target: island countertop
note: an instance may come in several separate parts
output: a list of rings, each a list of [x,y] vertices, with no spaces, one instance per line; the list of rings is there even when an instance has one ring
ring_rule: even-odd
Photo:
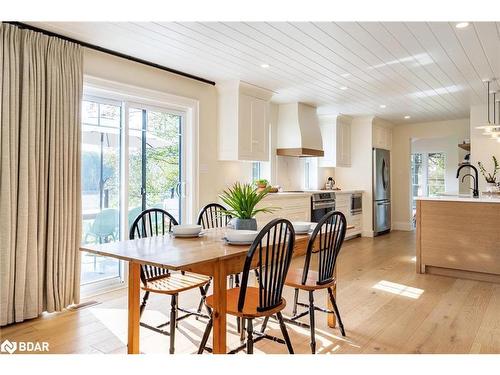
[[[417,199],[416,223],[417,227],[416,250],[416,264],[418,273],[428,273],[500,283],[500,203],[500,199],[463,197],[443,197]]]
[[[415,200],[426,201],[440,201],[461,202],[484,203],[500,203],[500,196],[489,195],[485,194],[481,194],[479,198],[474,198],[469,195],[448,195],[425,197],[416,197]]]

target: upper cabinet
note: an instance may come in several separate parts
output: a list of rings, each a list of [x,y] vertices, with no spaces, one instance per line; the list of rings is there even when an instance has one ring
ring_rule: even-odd
[[[351,118],[347,116],[338,116],[322,115],[324,116],[319,116],[321,133],[323,142],[324,157],[319,158],[319,167],[351,167]]]
[[[375,120],[373,123],[373,140],[372,140],[374,148],[379,148],[389,150],[391,150],[392,144],[392,130],[390,127],[378,124]]]
[[[269,161],[269,103],[272,92],[238,81],[217,84],[218,94],[218,130],[219,146],[218,155],[220,160],[263,161]]]

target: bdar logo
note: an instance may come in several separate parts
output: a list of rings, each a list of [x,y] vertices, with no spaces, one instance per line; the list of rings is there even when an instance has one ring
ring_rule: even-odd
[[[5,340],[0,346],[0,351],[5,353],[6,352],[10,354],[12,354],[16,351],[17,347],[17,343],[15,342],[10,342],[9,340]]]

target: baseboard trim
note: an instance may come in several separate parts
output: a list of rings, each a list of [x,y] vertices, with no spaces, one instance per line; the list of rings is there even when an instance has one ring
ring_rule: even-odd
[[[362,231],[361,236],[364,237],[374,237],[374,235],[373,231]]]
[[[409,222],[393,222],[392,224],[392,228],[393,230],[408,231],[413,231],[414,228],[413,228],[411,223]]]

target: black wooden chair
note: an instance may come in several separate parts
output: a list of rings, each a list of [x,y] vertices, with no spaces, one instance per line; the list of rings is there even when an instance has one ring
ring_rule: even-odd
[[[226,212],[226,208],[220,204],[216,203],[209,203],[203,207],[200,211],[198,215],[197,222],[198,225],[202,225],[203,229],[218,228],[227,226],[229,222],[232,218],[232,216]]]
[[[200,211],[198,215],[197,224],[202,226],[203,229],[221,228],[227,226],[232,217],[226,212],[226,208],[220,204],[216,203],[209,203],[203,207]],[[201,312],[204,303],[203,297],[199,304],[197,312]],[[205,287],[205,292],[208,292],[210,285],[210,280]],[[232,288],[232,285],[234,276],[230,275],[230,284]],[[239,322],[238,324],[238,333],[239,331]]]
[[[246,329],[247,335],[246,342],[228,353],[233,354],[245,348],[248,354],[253,354],[253,343],[265,338],[287,345],[289,353],[293,355],[293,350],[287,330],[281,312],[286,306],[286,302],[282,295],[285,280],[292,257],[295,239],[295,233],[292,225],[287,219],[274,219],[263,228],[253,242],[246,256],[242,275],[241,286],[227,290],[227,314],[233,315],[246,321]],[[265,334],[264,328],[259,332],[253,330],[253,319],[267,317],[275,315],[285,340]],[[211,331],[213,322],[212,317],[208,323],[200,345],[198,353],[202,354]],[[248,287],[248,282],[250,271],[255,268],[259,269],[258,287]],[[206,298],[206,304],[212,309],[214,302],[213,295]]]
[[[338,320],[340,330],[343,336],[345,336],[345,332],[339,311],[334,297],[332,288],[336,286],[336,280],[334,273],[337,258],[344,240],[347,226],[345,216],[340,212],[336,211],[327,213],[318,223],[313,232],[309,240],[303,269],[291,269],[286,278],[285,285],[295,288],[294,302],[292,316],[285,321],[310,329],[311,338],[310,345],[313,355],[316,351],[315,332],[315,319],[314,315],[316,310],[328,313],[334,313]],[[333,309],[332,311],[321,308],[314,305],[314,291],[323,289],[327,289]],[[308,292],[309,300],[309,304],[298,302],[299,290],[303,290]],[[314,254],[317,258],[318,267],[317,270],[311,270],[311,259]],[[309,314],[310,323],[309,325],[296,321],[301,317]],[[307,311],[297,314],[297,306],[307,307]]]
[[[178,297],[179,293],[196,288],[199,288],[203,301],[206,296],[205,287],[211,278],[205,276],[182,272],[171,272],[167,269],[148,265],[141,265],[141,270],[140,275],[142,284],[142,288],[145,292],[140,308],[140,316],[142,316],[148,299],[151,292],[169,295],[171,296],[171,302],[170,321],[157,326],[153,326],[141,322],[140,325],[159,333],[170,336],[170,353],[173,354],[175,350],[175,330],[177,322],[192,315],[208,318],[212,311],[207,307],[208,315],[201,314],[201,311],[189,311],[178,306]],[[164,210],[157,208],[152,208],[144,211],[136,218],[131,226],[129,238],[132,239],[168,234],[177,223],[174,217]],[[178,311],[184,312],[186,314],[178,317]],[[169,332],[161,329],[169,325]]]

